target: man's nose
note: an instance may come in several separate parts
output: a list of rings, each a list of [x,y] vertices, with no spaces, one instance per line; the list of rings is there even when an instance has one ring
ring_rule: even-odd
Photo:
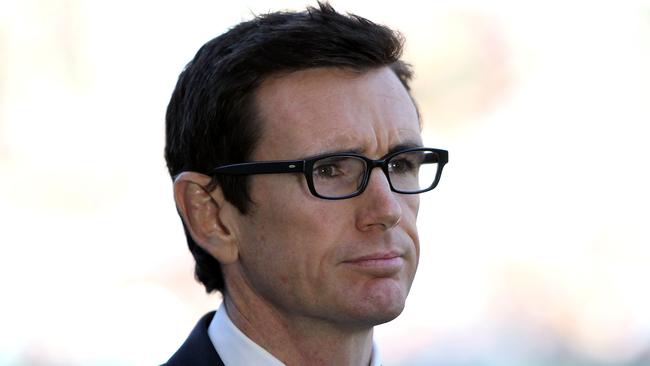
[[[380,167],[372,169],[366,189],[358,198],[361,203],[357,212],[356,223],[359,230],[366,231],[375,229],[386,230],[394,227],[400,222],[402,214],[402,207],[400,203],[399,194],[392,191],[387,177]]]

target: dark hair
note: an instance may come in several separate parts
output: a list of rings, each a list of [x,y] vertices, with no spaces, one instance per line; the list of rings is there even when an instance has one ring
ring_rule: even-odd
[[[408,91],[411,74],[410,66],[400,60],[403,40],[400,34],[356,15],[338,13],[327,3],[319,3],[318,8],[310,7],[301,12],[277,12],[259,16],[249,21],[243,22],[203,45],[192,60],[181,73],[167,109],[165,158],[171,178],[184,171],[193,171],[210,174],[211,169],[221,164],[243,162],[249,158],[260,136],[261,126],[254,99],[255,90],[269,75],[318,67],[339,67],[363,72],[372,69],[387,66],[393,70]],[[207,292],[224,291],[224,281],[218,261],[196,244],[185,227],[188,246],[196,261],[195,278],[204,284]],[[242,214],[247,213],[250,202],[246,177],[221,175],[212,177],[212,187],[220,186],[226,199],[239,209]]]

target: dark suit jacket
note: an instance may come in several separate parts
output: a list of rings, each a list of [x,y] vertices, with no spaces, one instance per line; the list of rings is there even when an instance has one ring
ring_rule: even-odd
[[[207,333],[208,327],[214,316],[215,312],[210,312],[202,317],[192,331],[186,340],[178,350],[169,360],[165,365],[168,366],[224,366],[223,362],[216,351]]]

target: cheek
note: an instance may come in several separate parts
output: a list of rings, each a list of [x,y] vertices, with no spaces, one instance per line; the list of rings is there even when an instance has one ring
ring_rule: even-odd
[[[416,269],[418,264],[420,253],[420,246],[417,225],[417,219],[420,200],[418,195],[405,195],[402,204],[402,222],[401,226],[406,234],[408,235],[412,243],[415,257],[413,262]]]
[[[402,214],[401,222],[406,226],[406,230],[409,232],[409,236],[414,231],[413,235],[417,236],[417,232],[416,225],[419,209],[420,200],[418,195],[403,195],[401,200]]]
[[[345,214],[337,201],[324,200],[313,196],[310,192],[305,179],[303,175],[288,175],[266,176],[268,178],[256,193],[260,214],[263,210],[264,222],[272,223],[278,227],[284,229],[287,234],[293,234],[295,239],[316,240],[326,235],[336,232],[335,227],[345,220]]]
[[[338,230],[331,230],[331,225],[323,210],[305,205],[293,207],[285,205],[286,213],[271,209],[258,211],[256,217],[257,225],[251,225],[247,245],[248,251],[242,254],[242,262],[246,268],[247,276],[252,286],[257,288],[266,298],[285,305],[303,303],[318,298],[329,282],[334,255],[333,244],[337,242],[335,235]]]
[[[312,196],[308,191],[305,184],[296,184],[304,181],[304,177],[299,176],[300,180],[294,183],[290,176],[277,176],[267,180],[265,186],[259,185],[252,196],[256,206],[251,213],[252,220],[248,226],[250,231],[255,233],[254,237],[249,237],[248,241],[253,245],[266,247],[259,250],[258,254],[268,256],[286,266],[293,266],[293,268],[284,267],[289,273],[301,266],[309,266],[310,270],[317,271],[328,258],[328,254],[337,241],[337,236],[344,232],[342,225],[346,221],[344,212],[334,209],[335,202],[326,201]]]
[[[415,219],[417,218],[419,210],[420,200],[420,196],[416,194],[414,195],[405,195],[405,206],[408,211],[413,217]]]

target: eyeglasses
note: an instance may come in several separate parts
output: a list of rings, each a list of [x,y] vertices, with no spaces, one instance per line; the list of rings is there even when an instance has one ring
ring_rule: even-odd
[[[212,174],[235,175],[244,175],[290,173],[304,173],[310,192],[316,197],[333,200],[350,198],[361,194],[367,187],[372,169],[380,166],[386,177],[392,191],[404,194],[416,194],[432,190],[437,186],[444,166],[448,161],[448,151],[430,148],[411,148],[388,154],[380,159],[374,160],[355,153],[336,153],[321,155],[303,160],[261,161],[226,165],[215,168]]]

